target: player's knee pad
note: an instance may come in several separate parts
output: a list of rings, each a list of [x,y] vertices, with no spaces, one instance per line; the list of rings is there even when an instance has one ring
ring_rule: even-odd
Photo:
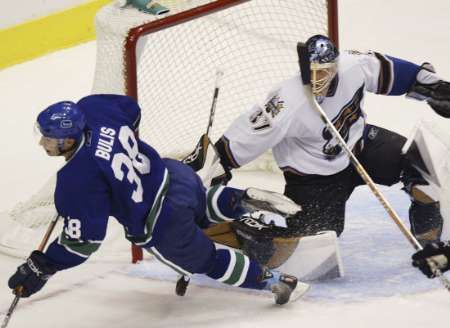
[[[439,202],[424,203],[414,200],[413,200],[410,207],[409,212],[409,218],[411,226],[411,231],[417,239],[422,245],[435,241],[439,241],[442,231],[443,224],[443,220],[442,216],[440,212],[440,206]]]
[[[411,227],[411,231],[422,245],[424,245],[430,242],[440,240],[443,224],[443,219],[440,210],[440,204],[424,192],[420,187],[428,185],[428,183],[423,177],[420,172],[416,169],[405,159],[401,180],[404,185],[404,189],[409,195],[412,201],[409,211],[409,218]]]
[[[424,179],[422,175],[413,165],[405,155],[402,162],[402,171],[400,179],[404,186],[403,190],[407,192],[413,200],[417,198],[418,201],[427,202],[420,199],[420,197],[417,193],[417,186],[424,185],[428,185],[428,182]]]
[[[429,183],[425,180],[421,173],[411,164],[407,158],[405,158],[402,165],[402,174],[400,179],[404,186],[403,190],[410,196],[411,201],[416,202],[420,204],[429,204],[436,203],[436,201],[428,195],[426,193],[423,189],[426,189]]]

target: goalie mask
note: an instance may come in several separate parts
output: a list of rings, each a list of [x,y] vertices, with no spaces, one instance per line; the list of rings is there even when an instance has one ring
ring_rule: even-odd
[[[299,43],[297,47],[303,84],[311,84],[312,91],[315,96],[326,96],[330,86],[337,73],[337,61],[339,54],[339,52],[334,44],[328,37],[321,35],[315,35],[307,40],[306,43]]]

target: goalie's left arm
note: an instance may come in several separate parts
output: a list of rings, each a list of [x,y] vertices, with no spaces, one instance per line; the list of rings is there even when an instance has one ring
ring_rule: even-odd
[[[428,63],[424,63],[416,76],[416,80],[408,91],[407,96],[420,100],[425,100],[436,113],[446,118],[450,118],[450,83],[440,78],[436,73],[432,65]]]
[[[444,80],[436,74],[432,65],[428,63],[424,63],[420,66],[408,61],[376,52],[371,52],[364,54],[353,52],[353,56],[358,59],[360,66],[365,78],[365,87],[367,91],[382,95],[395,96],[405,95],[421,101],[425,100],[432,108],[435,112],[444,117],[450,118],[450,83]]]

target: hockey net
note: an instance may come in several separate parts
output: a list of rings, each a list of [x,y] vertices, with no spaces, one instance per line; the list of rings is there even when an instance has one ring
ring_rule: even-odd
[[[136,98],[142,108],[142,119],[140,127],[140,137],[152,145],[165,157],[180,158],[192,151],[200,136],[206,130],[217,69],[224,72],[213,125],[210,136],[213,141],[217,140],[234,118],[257,103],[261,103],[268,92],[280,81],[298,72],[297,42],[304,41],[313,34],[327,34],[337,42],[337,0],[215,0],[160,0],[159,3],[170,9],[169,13],[157,16],[146,14],[129,7],[121,8],[115,3],[105,6],[96,14],[97,56],[93,93],[105,93],[126,94]],[[16,206],[10,214],[13,222],[19,226],[17,236],[0,239],[1,251],[20,253],[19,247],[29,252],[31,236],[22,241],[20,229],[25,229],[31,233],[45,227],[56,211],[53,204],[54,178],[27,201]],[[273,170],[277,167],[266,153],[265,159],[257,161],[253,168]]]

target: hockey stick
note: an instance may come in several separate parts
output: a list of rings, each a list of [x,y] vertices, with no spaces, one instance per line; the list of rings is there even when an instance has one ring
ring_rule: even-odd
[[[23,288],[22,286],[18,286],[15,290],[15,295],[16,295],[9,308],[1,326],[1,328],[6,328],[15,309],[20,299]],[[39,251],[43,251],[54,229],[59,218],[59,214],[56,214],[50,223],[42,240],[38,248],[36,249]]]
[[[213,124],[215,115],[215,111],[219,94],[222,78],[224,74],[222,70],[217,69],[216,73],[216,77],[212,103],[210,109],[210,111],[206,133],[202,135],[193,152],[184,158],[182,162],[192,167],[197,172],[202,169],[205,165],[208,147],[211,142],[209,138],[209,134]],[[175,291],[178,296],[184,296],[190,281],[190,277],[183,275],[177,280]],[[202,180],[204,183],[212,179],[213,174],[220,162],[214,146],[213,148],[215,157]]]
[[[337,140],[340,145],[344,150],[352,163],[361,177],[385,209],[390,217],[396,224],[403,234],[415,249],[416,250],[422,250],[423,248],[414,236],[403,223],[398,215],[373,181],[367,172],[356,157],[352,152],[341,135],[317,101],[316,97],[313,95],[313,101],[315,109],[319,113],[322,120],[327,126]],[[450,282],[444,277],[442,273],[430,259],[428,263],[434,274],[438,277],[445,288],[450,292]]]
[[[193,152],[192,152],[182,160],[182,162],[189,165],[196,171],[202,169],[205,163],[207,152],[207,148],[210,142],[209,135],[211,129],[213,124],[218,97],[220,89],[221,81],[224,73],[219,68],[216,72],[216,77],[214,90],[212,102],[211,106],[210,111],[206,133],[202,135]]]

